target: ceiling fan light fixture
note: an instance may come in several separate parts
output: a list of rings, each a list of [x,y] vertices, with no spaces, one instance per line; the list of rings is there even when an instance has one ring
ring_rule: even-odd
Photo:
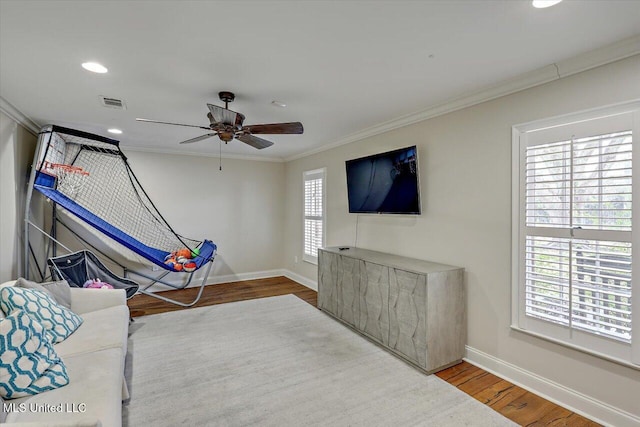
[[[123,132],[122,130],[115,128],[111,128],[107,130],[109,133],[116,134],[122,134]]]
[[[101,64],[96,62],[85,62],[80,65],[84,68],[84,69],[95,73],[103,74],[108,72],[107,68]]]
[[[555,5],[561,2],[563,0],[532,0],[532,6],[536,8],[547,8]]]
[[[274,106],[281,108],[284,108],[288,105],[282,101],[274,100],[270,103]]]

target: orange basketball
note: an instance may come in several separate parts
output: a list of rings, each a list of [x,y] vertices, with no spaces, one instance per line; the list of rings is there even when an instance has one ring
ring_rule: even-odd
[[[181,249],[176,252],[176,258],[179,257],[184,257],[188,259],[191,258],[191,252],[189,249],[185,248]]]

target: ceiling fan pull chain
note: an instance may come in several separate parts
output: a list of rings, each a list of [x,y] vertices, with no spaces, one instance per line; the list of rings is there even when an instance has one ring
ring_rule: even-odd
[[[219,171],[222,171],[222,162],[221,158],[222,144],[222,140],[219,140]]]

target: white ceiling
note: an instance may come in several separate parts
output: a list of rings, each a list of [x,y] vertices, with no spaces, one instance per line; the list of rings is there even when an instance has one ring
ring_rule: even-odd
[[[266,1],[0,1],[0,96],[39,125],[54,123],[109,136],[105,129],[118,126],[125,134],[118,136],[125,152],[127,147],[212,155],[218,154],[218,138],[187,145],[176,143],[204,133],[197,129],[134,122],[139,117],[206,126],[206,103],[219,103],[217,92],[230,89],[238,96],[230,108],[246,114],[245,124],[300,121],[305,125],[304,135],[266,136],[276,145],[259,151],[236,140],[223,147],[223,154],[283,159],[320,148],[383,122],[419,111],[570,57],[634,36],[640,31],[640,1],[565,1],[549,9],[534,9],[528,1]],[[123,99],[128,107],[124,112],[100,106],[99,95]],[[93,59],[109,67],[109,73],[100,76],[81,69],[80,64]],[[288,108],[272,107],[271,100],[286,101]]]

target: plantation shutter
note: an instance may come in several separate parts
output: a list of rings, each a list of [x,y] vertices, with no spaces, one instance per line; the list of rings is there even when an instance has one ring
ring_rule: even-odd
[[[628,113],[529,132],[521,136],[525,143],[521,148],[521,211],[524,221],[522,278],[523,282],[520,316],[525,328],[547,332],[551,330],[544,326],[536,327],[536,322],[559,325],[563,337],[573,338],[576,332],[616,340],[622,343],[631,343],[632,326],[632,115]]]
[[[309,171],[304,173],[304,250],[303,259],[310,262],[317,262],[318,248],[322,247],[324,243],[324,169],[319,170]]]

